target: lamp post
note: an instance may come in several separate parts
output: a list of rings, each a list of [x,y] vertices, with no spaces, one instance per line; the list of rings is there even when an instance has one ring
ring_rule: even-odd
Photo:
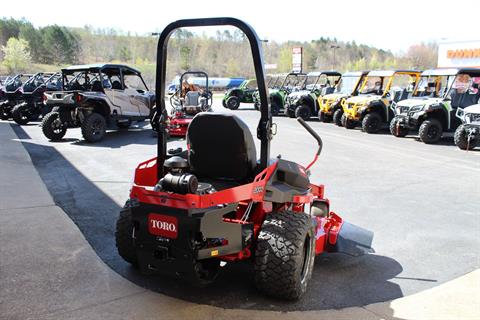
[[[334,70],[336,65],[336,49],[340,48],[341,47],[337,44],[334,44],[330,45],[330,48],[333,49],[333,61],[332,70]]]

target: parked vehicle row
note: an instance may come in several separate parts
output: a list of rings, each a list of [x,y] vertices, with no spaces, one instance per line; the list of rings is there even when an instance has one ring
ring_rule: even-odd
[[[438,143],[445,133],[454,133],[455,144],[460,148],[466,150],[474,148],[480,141],[480,68],[457,68],[455,69],[435,69],[423,71],[413,70],[380,70],[340,73],[333,71],[312,72],[307,74],[295,73],[272,76],[276,81],[269,81],[269,96],[273,115],[278,115],[283,112],[288,117],[300,117],[305,120],[316,118],[323,122],[332,122],[347,129],[352,129],[358,126],[366,133],[376,133],[384,129],[389,129],[390,133],[396,137],[404,137],[411,133],[418,133],[420,140],[428,144]],[[255,90],[252,94],[254,103],[259,94]],[[242,101],[238,101],[233,109],[237,109]]]

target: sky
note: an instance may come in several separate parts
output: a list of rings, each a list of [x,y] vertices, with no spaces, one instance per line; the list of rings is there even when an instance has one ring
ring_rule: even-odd
[[[61,1],[52,0],[48,2],[35,0],[21,0],[21,5],[14,1],[3,1],[0,10],[0,17],[25,18],[38,27],[54,24],[75,27],[90,25],[96,28],[113,28],[144,35],[161,30],[169,23],[177,19],[223,16],[232,16],[246,21],[255,28],[260,38],[278,41],[294,40],[307,41],[324,37],[335,37],[340,40],[347,41],[355,40],[357,44],[362,43],[398,53],[406,52],[410,45],[422,42],[453,40],[480,40],[480,0],[445,1],[423,0],[382,0],[333,0],[327,1],[311,0],[279,1],[267,0],[242,0],[238,1],[214,0],[150,1],[146,0],[124,1],[99,0]]]

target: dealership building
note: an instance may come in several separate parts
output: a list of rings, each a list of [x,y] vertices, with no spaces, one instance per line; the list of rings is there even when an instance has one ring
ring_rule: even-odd
[[[469,67],[480,67],[480,40],[476,40],[474,41],[447,41],[439,43],[438,52],[438,67],[441,68]]]

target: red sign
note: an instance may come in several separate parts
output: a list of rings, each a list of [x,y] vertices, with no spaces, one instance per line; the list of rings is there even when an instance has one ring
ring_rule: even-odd
[[[176,239],[178,235],[178,222],[176,217],[172,216],[163,215],[154,213],[150,213],[148,216],[148,230],[150,234],[151,234],[168,238]]]

